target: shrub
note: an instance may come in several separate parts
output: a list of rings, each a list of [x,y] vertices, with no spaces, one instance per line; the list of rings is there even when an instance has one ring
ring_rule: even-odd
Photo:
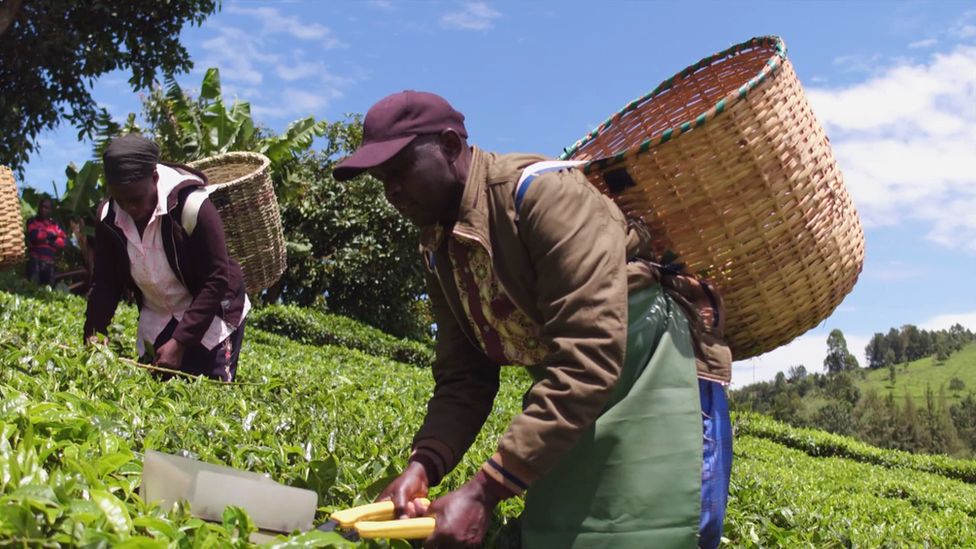
[[[258,328],[284,336],[299,342],[317,345],[335,345],[357,349],[372,355],[389,358],[400,362],[426,367],[432,364],[434,356],[432,348],[419,342],[393,337],[381,331],[346,317],[326,313],[312,309],[288,305],[274,305],[255,310],[249,316],[249,324]]]

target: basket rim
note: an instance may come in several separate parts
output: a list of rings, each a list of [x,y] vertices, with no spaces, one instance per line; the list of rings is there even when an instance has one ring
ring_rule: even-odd
[[[208,183],[207,187],[211,187],[214,189],[230,186],[252,177],[256,174],[266,170],[270,167],[271,161],[266,155],[257,152],[245,151],[232,151],[207,157],[190,162],[188,166],[200,170],[217,165],[227,164],[231,161],[245,159],[256,159],[260,160],[260,165],[255,167],[253,171],[232,180],[220,183]]]
[[[758,73],[744,84],[726,95],[709,108],[697,116],[677,126],[665,129],[658,137],[649,137],[637,145],[619,151],[609,156],[588,161],[582,168],[585,173],[589,173],[594,167],[598,169],[621,162],[630,156],[646,152],[650,149],[668,142],[696,128],[700,128],[740,101],[745,100],[751,90],[764,82],[769,75],[775,72],[786,59],[786,45],[781,37],[773,35],[755,37],[704,58],[680,71],[660,84],[650,92],[630,102],[585,136],[569,147],[560,156],[560,160],[568,160],[583,147],[592,141],[628,113],[635,110],[664,91],[672,88],[675,84],[708,66],[754,48],[773,46],[775,50]]]

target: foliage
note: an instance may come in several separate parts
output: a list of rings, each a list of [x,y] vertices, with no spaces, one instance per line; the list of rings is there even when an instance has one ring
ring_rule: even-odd
[[[118,359],[133,352],[136,314],[132,307],[122,306],[112,329],[112,347],[85,348],[80,341],[84,302],[80,298],[22,284],[17,279],[0,275],[0,295],[0,537],[4,543],[26,546],[242,547],[251,523],[245,512],[229,507],[221,524],[192,519],[185,507],[165,509],[137,497],[143,451],[150,448],[266,473],[279,482],[314,489],[319,495],[318,523],[333,509],[368,501],[405,462],[412,434],[421,421],[432,384],[429,371],[335,346],[317,347],[301,344],[253,327],[247,329],[238,384],[222,385],[201,380],[160,382]],[[889,542],[912,546],[974,546],[976,535],[970,526],[976,511],[976,487],[955,479],[976,480],[975,462],[881,450],[843,437],[793,427],[753,414],[736,415],[735,460],[725,534],[730,547],[873,546]],[[520,394],[531,382],[516,369],[506,368],[496,405],[483,431],[456,471],[434,490],[434,497],[459,485],[477,470],[520,405]],[[509,500],[495,513],[489,547],[517,547],[514,524],[523,502]],[[334,536],[314,532],[281,537],[275,547],[350,546]]]
[[[931,355],[910,362],[890,365],[886,368],[875,370],[868,370],[865,380],[856,382],[863,392],[873,390],[883,393],[896,391],[899,397],[906,393],[911,395],[918,406],[924,406],[926,387],[931,387],[937,391],[941,386],[951,390],[949,386],[953,378],[958,378],[968,388],[976,388],[976,344],[968,343],[949,357],[945,362],[940,363]],[[897,371],[897,385],[892,385],[889,380],[889,370],[892,366]],[[950,400],[957,402],[964,394],[956,396],[950,395]]]
[[[976,484],[976,461],[951,458],[947,456],[915,454],[903,451],[881,449],[848,437],[811,429],[796,428],[760,415],[747,413],[737,413],[735,419],[736,435],[743,434],[766,439],[803,452],[813,457],[841,457],[855,461],[889,468],[931,473],[972,484]]]
[[[836,373],[853,370],[859,367],[856,358],[848,351],[846,340],[841,330],[835,329],[830,332],[827,341],[828,351],[823,363],[825,370],[829,373]]]
[[[976,340],[976,335],[958,323],[946,330],[928,331],[920,329],[913,325],[904,325],[899,331],[892,327],[887,334],[875,333],[865,349],[869,369],[876,369],[903,362],[908,362],[935,355],[938,361],[945,361],[954,353],[960,350],[968,343]]]
[[[143,111],[154,139],[160,145],[162,158],[170,162],[184,163],[232,151],[246,151],[262,153],[269,158],[278,194],[291,194],[299,183],[292,175],[295,164],[311,148],[314,138],[324,136],[328,126],[325,121],[317,121],[310,116],[292,122],[282,134],[274,135],[259,127],[252,117],[250,102],[235,100],[228,108],[223,98],[218,68],[210,68],[205,73],[198,96],[194,97],[180,86],[172,76],[166,76],[163,86],[156,86],[143,102]]]
[[[355,119],[347,123],[336,123],[330,126],[329,142],[332,146],[301,163],[299,176],[307,183],[294,199],[282,204],[282,217],[289,246],[289,267],[282,281],[281,298],[284,302],[308,306],[324,301],[329,310],[361,320],[395,335],[417,339],[428,338],[432,320],[426,306],[422,265],[417,251],[418,233],[385,199],[382,184],[367,175],[342,183],[333,180],[331,172],[336,153],[357,145],[362,125]]]
[[[111,347],[85,348],[80,343],[84,301],[78,297],[25,287],[26,296],[0,292],[0,448],[0,471],[15,471],[17,476],[0,482],[0,529],[3,540],[60,540],[64,545],[148,543],[187,547],[244,545],[233,532],[237,519],[220,524],[204,524],[180,510],[161,509],[137,497],[143,450],[150,448],[268,474],[279,482],[315,490],[319,495],[319,523],[333,509],[368,502],[406,461],[413,433],[423,418],[433,382],[429,372],[350,349],[304,345],[249,327],[241,360],[240,383],[228,386],[202,380],[159,382],[117,357],[134,352],[135,310],[122,306]],[[457,470],[432,492],[435,496],[459,485],[476,472],[512,416],[529,381],[509,369],[502,392],[485,430]],[[494,535],[505,537],[503,525],[521,510],[521,499],[504,503],[495,517]],[[311,546],[326,546],[337,540],[314,533],[292,538],[295,544],[302,538]]]
[[[964,390],[966,386],[964,381],[957,377],[953,377],[950,381],[949,386],[950,391],[959,391]]]
[[[870,371],[862,369],[857,372],[867,374],[863,380],[851,372],[832,374],[813,374],[780,383],[776,381],[753,384],[731,392],[730,401],[735,410],[763,413],[795,426],[819,428],[833,433],[849,435],[876,446],[915,452],[940,453],[961,457],[976,454],[976,430],[972,426],[976,416],[976,400],[950,388],[966,381],[976,384],[976,345],[971,344],[955,354],[944,364],[936,365],[930,357],[908,364],[890,365],[883,370]],[[897,370],[897,385],[891,381],[891,373]]]
[[[346,317],[295,306],[273,305],[254,311],[249,318],[249,325],[287,337],[298,342],[315,345],[336,345],[361,350],[374,356],[386,357],[400,362],[429,368],[435,356],[431,347],[415,341],[395,338],[379,330],[361,324]]]
[[[972,521],[976,511],[976,487],[936,474],[919,472],[895,466],[875,465],[856,459],[825,457],[784,446],[761,434],[757,435],[740,431],[736,436],[733,477],[725,533],[731,547],[831,547],[967,547],[976,542]]]
[[[129,0],[125,2],[79,2],[72,0],[48,0],[41,2],[10,0],[0,5],[0,18],[12,15],[12,23],[5,29],[0,29],[0,56],[4,60],[0,67],[0,162],[21,171],[29,157],[38,147],[37,136],[44,130],[51,129],[64,119],[80,129],[79,136],[93,136],[99,111],[90,94],[94,78],[117,69],[131,70],[129,83],[134,91],[148,88],[158,74],[169,74],[185,71],[192,67],[188,54],[179,41],[180,32],[186,23],[198,24],[218,9],[218,0]]]

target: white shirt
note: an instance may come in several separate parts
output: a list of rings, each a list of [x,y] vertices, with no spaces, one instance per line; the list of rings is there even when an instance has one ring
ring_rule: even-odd
[[[162,217],[167,214],[168,198],[171,191],[182,182],[196,177],[180,173],[168,166],[157,164],[157,205],[146,226],[141,237],[132,218],[120,208],[116,208],[115,224],[126,236],[131,276],[142,293],[143,301],[137,334],[137,347],[140,354],[144,354],[147,347],[152,347],[156,339],[173,317],[179,322],[193,301],[192,296],[176,275],[170,266],[164,250],[161,231]],[[210,351],[233,333],[235,328],[216,315],[200,343]],[[249,299],[245,296],[241,319],[245,318],[250,308]]]

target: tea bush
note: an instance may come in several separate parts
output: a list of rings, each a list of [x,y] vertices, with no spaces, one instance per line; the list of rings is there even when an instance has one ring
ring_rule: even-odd
[[[138,497],[144,450],[153,449],[268,474],[279,482],[313,490],[320,496],[316,524],[335,509],[370,501],[405,464],[413,432],[422,421],[432,382],[429,371],[392,360],[383,348],[364,345],[364,351],[337,345],[308,345],[252,326],[247,329],[237,384],[223,385],[199,379],[160,382],[123,359],[133,353],[136,316],[133,307],[121,306],[112,329],[112,346],[88,347],[80,343],[85,303],[80,298],[12,283],[2,286],[17,293],[0,291],[0,546],[246,547],[253,524],[242,509],[228,508],[220,525],[194,519],[184,505],[168,510]],[[972,462],[876,449],[843,437],[785,426],[761,416],[741,415],[736,418],[735,456],[725,547],[798,547],[975,546],[976,486],[966,483]],[[520,398],[530,381],[521,369],[505,368],[502,389],[484,430],[461,464],[432,494],[434,498],[472,476],[520,406]],[[518,498],[505,502],[496,513],[487,546],[518,547],[517,520],[523,501]],[[333,533],[311,532],[278,537],[277,547],[351,546]],[[290,308],[281,316],[299,324],[304,311]],[[360,544],[364,546],[407,546],[396,541]],[[350,322],[350,333],[372,333]]]

